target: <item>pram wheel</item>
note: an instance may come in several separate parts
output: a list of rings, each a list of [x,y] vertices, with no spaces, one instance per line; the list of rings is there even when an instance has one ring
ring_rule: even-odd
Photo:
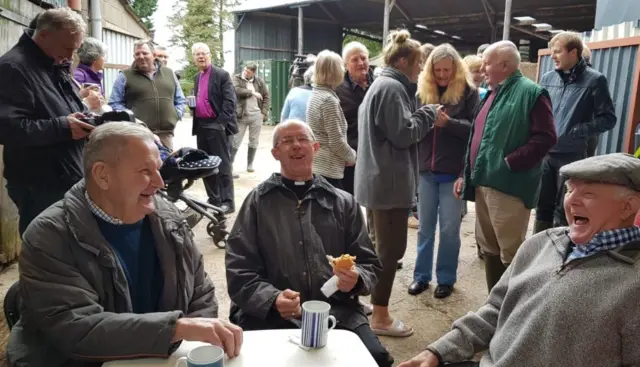
[[[228,233],[226,230],[226,223],[222,221],[217,222],[211,221],[207,225],[207,233],[212,237],[215,246],[221,249],[225,249],[227,244],[226,239]]]

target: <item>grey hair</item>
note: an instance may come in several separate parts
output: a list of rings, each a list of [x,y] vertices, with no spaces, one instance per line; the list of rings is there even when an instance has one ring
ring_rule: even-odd
[[[90,133],[88,142],[85,144],[83,153],[84,161],[84,173],[86,178],[91,177],[91,171],[96,162],[107,162],[117,163],[121,157],[122,152],[130,141],[132,139],[139,139],[146,143],[155,144],[154,134],[149,129],[142,125],[124,121],[110,122],[99,126]]]
[[[106,44],[100,40],[96,38],[90,37],[86,37],[77,52],[80,64],[90,65],[100,58],[105,56],[107,48]]]
[[[247,69],[255,73],[257,69],[257,67],[256,63],[250,61],[245,64],[245,69]]]
[[[306,133],[311,140],[311,141],[315,142],[316,140],[315,136],[312,130],[309,125],[302,121],[297,119],[289,119],[276,125],[276,126],[273,132],[273,140],[272,138],[273,148],[277,147],[280,137],[280,131],[285,129],[289,127],[296,126],[302,127],[305,129]]]
[[[502,40],[492,44],[484,51],[483,55],[487,55],[493,53],[501,56],[514,70],[518,69],[521,59],[521,57],[517,47],[513,42],[506,40]]]
[[[616,190],[617,188],[616,197],[621,199],[626,198],[632,196],[636,196],[640,195],[639,191],[632,190],[631,188],[624,186],[618,186],[617,185]]]
[[[313,77],[315,70],[314,64],[307,69],[303,75],[304,83],[306,85],[311,85],[313,80]]]
[[[342,51],[342,58],[345,63],[346,64],[351,53],[356,52],[356,51],[361,52],[367,55],[367,59],[369,55],[369,52],[367,48],[361,43],[356,41],[352,41],[345,45]]]
[[[478,47],[477,52],[478,55],[482,55],[486,49],[491,45],[489,44],[483,44]]]
[[[166,47],[161,45],[157,45],[156,47],[155,45],[155,50],[162,51],[167,51],[167,48]]]
[[[155,47],[152,40],[148,39],[141,39],[143,40],[139,40],[134,43],[134,51],[135,53],[135,49],[146,45],[152,53],[154,52],[155,48]]]
[[[211,52],[209,47],[207,44],[200,42],[196,42],[198,43],[194,43],[191,48],[192,55],[194,55],[195,54],[197,50],[202,49],[206,51],[206,52],[210,54]]]
[[[34,37],[41,31],[53,31],[65,29],[69,31],[73,34],[80,33],[84,34],[86,30],[86,23],[80,14],[69,8],[65,7],[61,8],[56,8],[47,10],[39,14],[36,25]]]

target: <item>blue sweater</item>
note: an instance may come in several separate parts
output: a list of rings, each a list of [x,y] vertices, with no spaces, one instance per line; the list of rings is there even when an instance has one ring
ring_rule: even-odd
[[[306,123],[306,111],[308,102],[312,91],[310,87],[302,86],[304,87],[298,87],[291,89],[285,100],[281,115],[281,123],[289,119],[298,119]]]
[[[126,275],[134,313],[145,313],[158,312],[164,281],[159,259],[157,255],[156,246],[149,221],[147,218],[134,224],[126,224],[118,225],[109,223],[94,215],[102,234],[114,250]]]

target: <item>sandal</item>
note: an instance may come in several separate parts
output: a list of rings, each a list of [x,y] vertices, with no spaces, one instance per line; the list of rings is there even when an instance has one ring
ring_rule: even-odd
[[[373,332],[378,336],[401,337],[406,337],[411,336],[415,331],[411,328],[405,328],[404,324],[401,320],[395,319],[389,329],[372,329]]]

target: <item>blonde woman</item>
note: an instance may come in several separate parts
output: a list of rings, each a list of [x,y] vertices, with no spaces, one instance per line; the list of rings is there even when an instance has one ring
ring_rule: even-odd
[[[409,294],[416,295],[428,289],[432,274],[436,226],[439,222],[439,243],[436,265],[437,286],[434,293],[435,298],[447,298],[452,292],[457,279],[457,269],[460,246],[460,229],[463,201],[455,197],[453,188],[456,180],[462,172],[464,164],[464,156],[469,138],[474,111],[479,102],[478,92],[471,79],[467,67],[455,49],[450,44],[443,44],[436,47],[430,55],[419,78],[418,85],[418,97],[423,105],[437,104],[441,106],[436,122],[436,128],[430,131],[420,143],[418,153],[420,176],[418,188],[418,215],[420,223],[418,237],[418,249],[413,281],[408,290]]]
[[[377,335],[404,337],[413,334],[413,329],[391,316],[388,307],[398,262],[405,254],[407,239],[407,214],[414,205],[418,174],[417,155],[417,144],[432,129],[436,116],[435,106],[426,106],[416,111],[415,86],[424,61],[419,42],[411,39],[409,31],[403,30],[392,33],[383,52],[385,66],[369,88],[359,109],[358,120],[358,161],[355,172],[355,196],[358,202],[371,211],[378,255],[383,265],[383,269],[372,292],[371,302],[373,306],[371,327]]]
[[[484,74],[481,70],[482,64],[482,58],[476,55],[467,55],[463,60],[467,66],[469,70],[473,84],[478,88],[480,99],[483,99],[487,92],[487,89],[482,87],[483,82],[484,84],[485,78]]]
[[[345,166],[354,166],[356,159],[356,151],[349,146],[347,139],[347,122],[340,105],[340,101],[334,90],[343,83],[345,73],[342,58],[337,54],[327,49],[318,54],[315,64],[313,79],[313,89],[307,107],[307,121],[320,145],[319,150],[313,161],[313,170],[314,174],[320,175],[337,188],[343,189],[342,182]]]

